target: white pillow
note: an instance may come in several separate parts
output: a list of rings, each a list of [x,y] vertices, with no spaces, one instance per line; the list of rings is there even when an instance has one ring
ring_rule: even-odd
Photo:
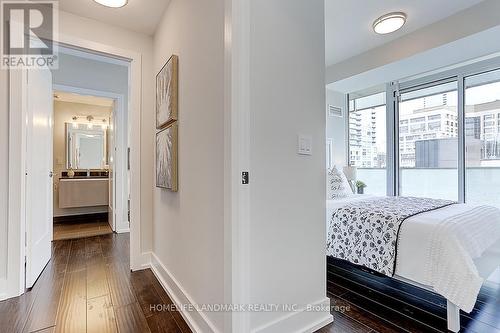
[[[335,199],[344,198],[353,195],[351,188],[347,179],[344,173],[335,166],[332,169],[328,170],[327,177],[327,199]]]

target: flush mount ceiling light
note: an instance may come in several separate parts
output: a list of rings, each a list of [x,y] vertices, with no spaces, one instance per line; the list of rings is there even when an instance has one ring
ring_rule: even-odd
[[[374,31],[378,34],[386,34],[391,33],[400,29],[405,23],[407,17],[405,13],[401,12],[393,12],[384,15],[380,17],[374,21],[373,26]]]
[[[119,8],[125,6],[128,2],[128,0],[93,0],[97,3],[107,7],[115,8]]]

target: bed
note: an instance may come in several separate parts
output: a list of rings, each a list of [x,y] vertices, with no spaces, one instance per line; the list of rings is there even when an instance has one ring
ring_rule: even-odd
[[[385,275],[439,294],[447,299],[447,321],[448,329],[457,333],[460,328],[459,309],[469,313],[474,305],[482,283],[500,264],[500,209],[488,206],[475,206],[447,201],[421,198],[389,197],[378,197],[366,195],[351,195],[327,201],[327,255],[369,268]]]

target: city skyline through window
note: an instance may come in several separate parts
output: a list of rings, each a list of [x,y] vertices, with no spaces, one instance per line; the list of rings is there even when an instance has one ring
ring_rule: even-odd
[[[460,128],[458,109],[458,81],[454,81],[403,91],[398,103],[398,117],[394,124],[398,130],[393,144],[398,162],[398,186],[400,195],[427,197],[458,200],[460,192],[464,194],[466,202],[476,204],[487,203],[500,207],[500,69],[481,74],[465,77],[464,82],[464,125]],[[387,137],[392,129],[387,130],[387,114],[385,102],[385,91],[376,94],[355,98],[349,100],[348,139],[349,146],[348,157],[349,164],[358,167],[358,179],[366,183],[365,193],[385,196],[387,189]],[[465,184],[465,188],[459,189],[459,133],[463,133],[465,142]]]
[[[349,164],[358,168],[358,179],[362,181],[367,185],[364,193],[376,195],[386,195],[386,190],[385,186],[379,186],[378,183],[385,183],[386,179],[386,140],[387,136],[386,129],[386,116],[385,93],[380,93],[351,100],[349,116]]]
[[[458,98],[456,81],[401,94],[399,105],[399,189],[400,195],[458,200],[458,115],[457,104]],[[437,182],[441,186],[436,186]]]

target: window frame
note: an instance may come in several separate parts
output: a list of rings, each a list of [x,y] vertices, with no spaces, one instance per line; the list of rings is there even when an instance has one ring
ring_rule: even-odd
[[[460,113],[460,96],[458,79],[453,77],[445,77],[447,78],[440,79],[415,86],[411,86],[403,89],[400,89],[395,93],[394,106],[397,110],[396,114],[397,116],[397,124],[400,120],[400,114],[399,109],[400,103],[404,102],[402,99],[402,95],[407,93],[448,84],[451,83],[456,83],[455,87],[451,91],[457,91],[457,118],[461,118]],[[464,202],[463,195],[461,189],[460,173],[461,171],[462,163],[460,159],[461,154],[460,152],[462,144],[461,142],[460,133],[458,133],[457,142],[457,170],[459,176],[457,194],[458,194],[457,198],[459,202]],[[400,160],[401,152],[397,149],[397,153],[395,157],[397,160],[397,164],[392,163],[398,167],[394,169],[394,172],[397,176],[397,184],[396,182],[394,192],[397,196],[401,195],[401,187]],[[450,118],[448,113],[444,119],[440,119],[440,122],[444,122],[444,126],[450,126]],[[423,132],[412,132],[410,128],[410,135],[419,137],[418,139],[423,138]],[[400,143],[399,136],[394,142],[397,148],[399,148]],[[421,122],[415,122],[412,124],[416,125],[421,124]],[[427,116],[423,116],[424,122]],[[427,95],[429,96],[434,96],[435,94]],[[465,168],[465,160],[463,165]],[[465,146],[465,139],[464,141],[464,148]],[[399,128],[395,130],[399,131]],[[423,98],[419,96],[418,98]]]
[[[346,137],[347,143],[347,155],[350,156],[351,149],[350,146],[350,134],[351,136],[350,127],[350,120],[351,112],[365,112],[365,111],[377,108],[384,106],[386,106],[386,104],[375,104],[372,106],[368,107],[357,110],[350,110],[350,104],[349,106],[347,115],[346,120],[346,127],[347,139]],[[355,109],[355,99],[349,100],[349,94],[347,94],[348,101],[352,101]],[[347,165],[350,165],[350,158],[348,158],[347,161]],[[379,94],[384,92],[380,92],[378,93],[374,93],[373,95]],[[372,95],[370,94],[371,95],[366,95],[368,96]]]
[[[400,137],[399,128],[400,124],[399,115],[399,104],[401,100],[401,94],[439,85],[452,82],[457,82],[457,110],[458,118],[455,122],[458,130],[458,201],[462,203],[466,202],[466,134],[467,128],[465,118],[465,95],[466,91],[465,82],[466,78],[477,75],[500,70],[500,57],[496,57],[487,59],[448,69],[432,74],[425,74],[417,77],[386,83],[385,87],[386,99],[386,141],[387,139],[386,156],[387,188],[386,192],[388,196],[400,196],[399,162],[400,155],[399,146]],[[346,157],[347,166],[350,164],[350,139],[349,135],[350,131],[350,102],[355,102],[349,98],[350,94],[346,94],[347,111],[347,116],[345,121]],[[379,91],[372,94],[380,93],[383,91]],[[407,134],[411,134],[410,128]],[[354,93],[351,95],[358,95]]]
[[[367,107],[361,108],[363,109],[356,110],[356,104],[355,100],[359,98],[375,95],[382,94],[386,94],[385,98],[387,97],[386,93],[382,90],[377,91],[373,91],[363,96],[358,96],[354,98],[350,99],[350,94],[345,94],[346,100],[347,110],[345,120],[345,130],[346,152],[346,165],[351,165],[351,144],[350,146],[351,139],[350,122],[351,116],[351,112],[364,112],[364,111],[385,106],[386,112],[386,117],[387,117],[387,98],[386,101],[386,103],[375,103]],[[370,169],[381,169],[383,168],[377,168],[360,167],[362,170],[363,168]],[[386,165],[384,169],[387,170],[388,167],[386,159]],[[388,146],[387,143],[387,138],[386,141],[386,151]],[[352,104],[353,110],[350,109]],[[387,127],[387,119],[386,120],[386,125]],[[353,95],[359,95],[358,93]],[[386,127],[386,133],[388,131]],[[361,157],[362,155],[357,156]]]

